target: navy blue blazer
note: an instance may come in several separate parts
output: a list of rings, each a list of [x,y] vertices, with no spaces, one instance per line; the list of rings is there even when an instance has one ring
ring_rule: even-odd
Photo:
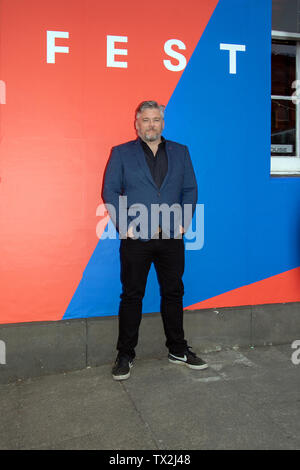
[[[145,217],[145,208],[147,212],[148,228],[143,223],[138,227],[141,231],[139,237],[143,240],[149,240],[157,230],[159,224],[165,233],[163,222],[160,213],[158,224],[155,218],[153,209],[165,204],[169,207],[173,206],[181,209],[184,216],[183,209],[185,205],[190,205],[191,212],[182,218],[182,221],[176,222],[175,217],[170,217],[170,227],[169,234],[172,239],[179,223],[187,230],[197,203],[197,183],[191,160],[187,146],[172,141],[166,140],[165,147],[168,160],[168,170],[165,178],[160,188],[156,186],[147,163],[140,139],[132,141],[113,147],[105,172],[102,196],[106,205],[110,204],[116,210],[114,215],[107,205],[112,220],[120,234],[120,238],[124,238],[131,222],[136,227]]]

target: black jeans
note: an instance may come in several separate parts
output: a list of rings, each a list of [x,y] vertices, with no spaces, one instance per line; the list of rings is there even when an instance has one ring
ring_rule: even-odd
[[[161,312],[166,339],[166,346],[172,354],[182,354],[187,347],[187,343],[184,338],[183,323],[183,308],[182,299],[184,292],[182,277],[184,270],[184,243],[182,239],[153,239],[149,241],[136,240],[128,238],[121,241],[120,248],[121,272],[122,291],[119,312],[119,334],[117,348],[120,354],[124,353],[134,358],[135,354],[134,349],[138,342],[138,333],[142,315],[142,301],[144,296],[148,274],[153,261],[160,287],[161,301]]]

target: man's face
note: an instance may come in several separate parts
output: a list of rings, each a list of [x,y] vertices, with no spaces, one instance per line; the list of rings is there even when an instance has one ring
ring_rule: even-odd
[[[150,108],[142,111],[136,121],[136,127],[138,135],[146,142],[152,142],[159,141],[161,136],[162,131],[164,127],[164,120],[163,120],[159,109]]]

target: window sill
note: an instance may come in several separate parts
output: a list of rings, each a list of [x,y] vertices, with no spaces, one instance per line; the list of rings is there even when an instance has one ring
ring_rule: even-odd
[[[272,156],[271,159],[271,176],[300,176],[300,158],[298,157],[288,157]]]

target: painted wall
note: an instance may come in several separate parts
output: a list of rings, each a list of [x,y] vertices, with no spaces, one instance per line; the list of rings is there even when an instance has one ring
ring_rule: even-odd
[[[154,1],[150,4],[134,0],[103,3],[96,0],[0,0],[0,110],[1,114],[0,143],[0,219],[1,279],[0,324],[117,314],[121,288],[119,266],[119,240],[100,238],[108,219],[96,214],[101,198],[103,172],[112,146],[135,138],[134,113],[137,104],[144,99],[154,99],[167,105],[164,136],[189,146],[199,185],[199,202],[204,208],[204,243],[202,249],[186,251],[185,291],[184,304],[186,308],[216,307],[292,301],[300,301],[300,225],[299,220],[300,178],[270,178],[270,91],[271,1],[252,0]],[[144,312],[159,311],[159,291],[154,271],[151,267],[144,303]],[[237,45],[239,50],[230,49],[226,44]]]

